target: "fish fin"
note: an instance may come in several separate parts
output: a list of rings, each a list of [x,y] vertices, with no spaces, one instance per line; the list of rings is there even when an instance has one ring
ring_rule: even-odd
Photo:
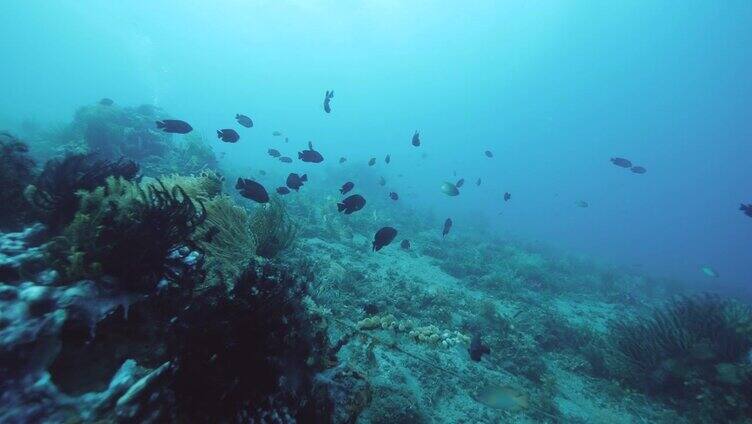
[[[303,154],[302,152],[298,152],[298,157],[299,159],[303,159]]]
[[[238,177],[238,179],[235,186],[236,189],[240,189],[244,186],[244,182],[243,182],[242,178]]]
[[[344,189],[341,189],[339,190],[341,194],[344,194]],[[743,210],[743,204],[741,209]]]
[[[158,129],[166,128],[165,127],[165,123],[162,121],[156,121],[156,125]]]
[[[217,137],[221,139],[222,137],[222,132],[219,130],[217,130]]]
[[[307,176],[307,174],[303,174],[300,178],[300,180],[306,182],[308,181]]]
[[[313,146],[311,141],[309,141],[308,144],[309,150],[313,150]]]
[[[235,120],[240,119],[240,114],[236,114],[235,119],[237,119]]]
[[[337,203],[338,212],[341,212],[346,209],[346,205],[343,203]]]

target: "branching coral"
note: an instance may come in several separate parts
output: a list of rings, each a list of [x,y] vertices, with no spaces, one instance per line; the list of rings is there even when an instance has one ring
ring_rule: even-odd
[[[77,191],[82,190],[91,191],[104,184],[106,179],[111,176],[121,177],[129,181],[136,177],[139,167],[132,161],[122,160],[115,162],[97,159],[91,155],[72,155],[61,159],[54,159],[47,162],[41,174],[36,178],[35,183],[26,188],[26,197],[40,212],[41,218],[53,233],[57,233],[72,220],[78,208],[78,202]]]
[[[198,245],[205,254],[205,268],[207,272],[205,286],[212,286],[218,284],[223,284],[229,288],[248,265],[256,250],[255,239],[250,229],[248,213],[242,207],[236,206],[230,197],[223,195],[205,201],[207,220],[199,227],[195,238]]]
[[[256,241],[256,255],[270,259],[275,257],[282,251],[290,247],[296,239],[297,235],[297,227],[290,219],[285,209],[284,203],[277,198],[272,198],[270,202],[264,206],[260,206],[253,215],[251,219],[251,231]]]
[[[0,229],[14,228],[23,222],[26,215],[27,207],[23,194],[24,189],[33,179],[34,162],[27,155],[28,149],[27,145],[7,133],[0,133],[0,188]]]
[[[169,189],[162,183],[143,186],[121,179],[110,178],[106,186],[89,192],[79,192],[82,207],[73,221],[51,247],[51,254],[58,268],[69,278],[93,277],[104,274],[114,277],[119,281],[121,288],[130,291],[145,291],[153,288],[161,278],[178,279],[185,268],[184,259],[193,245],[191,238],[196,228],[203,223],[207,213],[199,201],[198,208],[187,194],[178,186]]]

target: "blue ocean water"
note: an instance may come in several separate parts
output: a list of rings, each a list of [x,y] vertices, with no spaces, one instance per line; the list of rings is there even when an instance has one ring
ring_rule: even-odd
[[[747,422],[752,402],[752,218],[739,208],[752,202],[752,3],[747,1],[493,1],[299,0],[135,1],[9,0],[0,3],[0,164],[21,164],[1,172],[0,252],[0,422],[170,422],[319,422],[310,417],[327,417],[326,422]],[[338,189],[347,180],[368,200],[364,209],[351,215],[337,213]],[[100,181],[68,183],[63,157],[103,173]],[[75,154],[96,153],[117,161],[116,153],[140,162],[140,173],[97,162]],[[167,134],[152,122],[164,118],[184,119],[193,128],[189,134]],[[291,171],[307,177],[303,187],[288,194],[274,194]],[[256,180],[271,196],[269,204],[243,190],[243,179]],[[395,226],[399,236],[378,252],[378,228]],[[325,157],[323,163],[302,162],[297,153],[311,146]],[[165,249],[143,261],[127,262],[165,239]],[[237,129],[239,143],[220,142],[218,129]],[[645,173],[614,165],[611,158],[626,158]],[[234,115],[250,115],[253,128],[240,127]],[[127,237],[140,232],[159,239],[151,243]],[[458,197],[441,191],[445,183],[459,187]],[[269,148],[292,158],[288,164],[271,156]],[[324,93],[332,90],[331,111],[324,111]],[[29,209],[7,214],[12,201]],[[410,140],[419,131],[420,147]]]
[[[309,139],[328,157],[346,156],[353,161],[392,154],[395,172],[404,173],[405,200],[443,215],[456,216],[457,228],[478,219],[488,221],[494,230],[538,240],[714,290],[730,290],[750,295],[752,227],[737,205],[750,201],[752,130],[748,117],[752,87],[747,47],[752,40],[752,6],[745,2],[634,2],[624,3],[537,1],[471,3],[372,1],[190,2],[9,2],[1,6],[0,26],[3,48],[1,119],[5,122],[67,122],[77,106],[108,96],[125,105],[151,103],[190,121],[199,132],[211,137],[216,127],[229,125],[236,111],[250,111],[260,133],[281,129],[299,146]],[[236,146],[216,146],[216,151],[233,150],[228,160],[252,166],[269,146],[252,141]],[[435,187],[443,181],[462,177],[470,184],[482,177],[482,186],[457,199],[443,197]],[[626,157],[648,169],[645,175],[633,175],[608,163],[613,156]],[[429,158],[422,164],[408,140],[419,129]],[[332,115],[321,116],[322,93],[330,88],[336,91]],[[698,269],[705,264],[715,268],[721,277],[709,280]],[[506,190],[514,196],[506,205],[500,198]],[[589,209],[575,207],[579,200],[588,201]],[[487,148],[495,154],[491,161],[482,154]]]

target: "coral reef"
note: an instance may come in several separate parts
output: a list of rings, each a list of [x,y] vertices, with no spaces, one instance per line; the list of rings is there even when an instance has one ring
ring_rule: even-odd
[[[117,279],[119,287],[126,290],[143,291],[153,289],[162,278],[176,279],[183,270],[182,265],[195,247],[191,238],[194,232],[206,217],[206,212],[200,202],[196,205],[179,185],[169,189],[163,183],[142,185],[120,178],[109,177],[105,186],[86,192],[79,192],[81,206],[72,221],[50,247],[50,251],[57,268],[67,279],[96,278],[106,275]]]
[[[365,318],[357,322],[356,327],[360,330],[369,330],[378,329],[389,330],[408,334],[410,337],[419,342],[431,344],[447,348],[460,344],[468,344],[470,340],[469,337],[457,331],[452,331],[448,330],[442,331],[435,325],[430,325],[417,327],[409,320],[399,321],[391,314],[387,314],[382,316],[373,316]]]
[[[111,176],[132,180],[136,177],[139,169],[134,162],[121,160],[114,162],[98,159],[91,155],[72,155],[61,159],[55,159],[48,161],[40,175],[35,179],[33,184],[27,187],[25,195],[36,208],[40,218],[53,233],[57,233],[72,220],[78,208],[79,202],[77,192],[80,190],[91,191],[104,184],[107,178]]]
[[[615,324],[609,341],[614,344],[606,361],[611,367],[612,376],[642,391],[673,402],[682,401],[695,405],[699,399],[704,403],[713,404],[713,408],[704,407],[697,410],[698,414],[712,411],[711,420],[730,420],[749,415],[752,411],[752,364],[747,363],[747,356],[752,348],[752,311],[746,306],[711,295],[699,295],[679,298],[661,308],[655,309],[649,319],[619,321]]]
[[[29,218],[27,203],[23,194],[26,186],[32,182],[35,163],[28,157],[28,146],[8,133],[0,132],[0,188],[0,229],[4,230],[17,229]]]
[[[251,231],[254,237],[256,244],[256,255],[270,259],[275,257],[284,250],[292,246],[296,239],[297,235],[297,228],[296,224],[292,222],[286,210],[286,206],[279,198],[273,197],[267,205],[257,207],[251,218]]]
[[[198,246],[205,254],[206,279],[202,287],[216,286],[220,284],[226,286],[228,290],[245,269],[256,251],[256,239],[250,228],[250,218],[245,209],[236,205],[231,198],[225,195],[220,195],[205,201],[204,205],[207,212],[207,218],[198,229],[194,238]]]

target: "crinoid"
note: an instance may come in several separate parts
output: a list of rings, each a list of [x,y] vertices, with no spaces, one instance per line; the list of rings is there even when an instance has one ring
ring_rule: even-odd
[[[37,209],[42,220],[53,233],[57,233],[72,220],[78,208],[78,202],[77,191],[82,190],[90,191],[104,184],[108,177],[113,176],[131,180],[137,176],[139,168],[135,162],[127,160],[121,160],[114,162],[98,159],[91,155],[78,154],[68,156],[62,159],[53,159],[47,162],[42,172],[26,190],[26,197]]]

